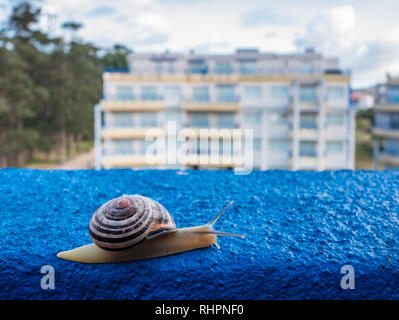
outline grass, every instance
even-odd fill
[[[79,154],[87,152],[94,147],[94,141],[81,141],[77,146],[76,151],[77,149],[77,154]]]

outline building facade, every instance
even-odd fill
[[[388,75],[386,84],[377,85],[374,112],[374,125],[373,129],[374,139],[374,165],[375,169],[399,169],[399,77],[392,77]]]
[[[195,135],[202,138],[199,128],[216,128],[208,137],[230,135],[225,129],[253,129],[253,167],[260,170],[273,169],[304,170],[354,169],[354,111],[350,104],[350,76],[339,69],[337,59],[325,57],[309,49],[304,54],[280,54],[262,53],[255,49],[241,49],[232,54],[221,55],[177,54],[166,52],[162,54],[145,54],[133,53],[128,56],[128,72],[107,72],[103,73],[104,87],[103,98],[96,107],[96,168],[132,167],[137,168],[152,166],[161,168],[170,167],[235,167],[233,151],[231,162],[204,164],[194,161],[181,163],[175,166],[162,161],[149,164],[144,155],[149,143],[145,138],[149,130],[156,130],[167,136],[166,125],[169,121],[175,121],[183,135]],[[209,149],[197,146],[197,153],[208,156]]]

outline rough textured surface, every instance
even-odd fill
[[[254,172],[248,176],[236,176],[230,171],[187,171],[188,175],[180,175],[173,171],[142,171],[122,170],[100,171],[45,171],[6,169],[0,171],[0,298],[5,299],[303,299],[399,299],[399,172],[288,172],[282,171]],[[145,195],[160,202],[170,211],[179,227],[205,223],[230,200],[236,201],[215,226],[221,230],[246,234],[247,239],[219,237],[220,251],[213,247],[162,258],[120,264],[88,265],[69,262],[56,258],[57,252],[89,243],[88,222],[94,210],[104,202],[123,193]],[[42,290],[40,285],[42,265],[51,264],[55,269],[55,290]],[[341,290],[341,266],[351,264],[355,269],[355,290]]]

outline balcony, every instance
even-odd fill
[[[311,101],[307,101],[305,102],[299,102],[299,107],[301,110],[302,111],[318,111],[320,105],[318,101],[314,101],[310,102]]]
[[[154,136],[162,136],[165,134],[163,129],[162,129],[158,127],[155,127],[151,128],[106,128],[102,130],[102,138],[105,139],[145,139],[147,134],[150,133]]]
[[[399,165],[399,155],[394,155],[386,153],[380,153],[379,156],[379,161],[384,163],[386,164]]]
[[[222,155],[217,158],[213,158],[208,155],[198,155],[192,156],[186,156],[181,159],[181,164],[190,167],[194,167],[227,168],[232,168],[244,165],[244,159],[241,157],[228,157],[224,158]]]
[[[339,103],[332,104],[334,103],[329,103],[325,104],[325,110],[328,111],[328,110],[335,111],[344,111],[350,108],[350,106],[348,102],[344,102],[346,103],[337,104]]]
[[[238,100],[235,102],[204,102],[188,101],[182,102],[182,110],[186,111],[199,112],[203,111],[206,112],[236,112],[240,110],[240,106],[239,105]]]
[[[162,111],[165,107],[165,102],[159,97],[155,100],[113,100],[112,97],[109,99],[101,100],[101,106],[103,111]]]
[[[378,137],[387,138],[399,139],[399,128],[395,127],[390,127],[392,128],[386,127],[374,127],[373,130],[373,134]]]
[[[188,128],[183,128],[180,133],[183,136],[187,138],[215,138],[224,139],[222,138],[231,139],[240,139],[244,136],[241,129],[227,129],[205,128],[194,128],[190,127],[190,128],[186,127]]]
[[[377,112],[386,112],[399,113],[399,103],[395,103],[391,104],[378,104],[374,106],[374,111]]]
[[[178,81],[187,82],[205,82],[228,83],[234,83],[242,81],[259,82],[272,82],[276,81],[289,83],[296,79],[304,79],[315,80],[323,78],[327,82],[341,82],[348,83],[351,75],[342,73],[340,74],[323,74],[321,70],[317,70],[311,74],[302,74],[298,68],[266,68],[256,69],[254,73],[250,74],[240,74],[237,72],[230,74],[222,74],[212,73],[200,74],[190,73],[187,68],[180,68],[171,73],[158,73],[151,69],[138,69],[127,72],[123,71],[105,72],[103,75],[104,82],[163,82],[174,82]]]
[[[299,168],[302,169],[308,169],[313,170],[317,168],[317,159],[316,157],[304,156],[300,156],[299,159]]]
[[[305,140],[316,140],[318,137],[318,132],[317,128],[302,128],[300,129],[299,130],[299,135],[300,139]]]
[[[149,163],[144,155],[122,155],[118,156],[104,156],[102,159],[102,166],[105,168],[122,168],[139,167],[156,166],[164,164],[163,161],[154,161],[154,163]]]
[[[344,140],[348,138],[349,136],[346,126],[335,126],[333,127],[327,127],[324,131],[324,138],[327,139],[327,138],[333,140]]]

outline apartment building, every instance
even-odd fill
[[[392,77],[388,74],[386,83],[378,85],[376,89],[376,96],[374,108],[374,124],[373,128],[374,140],[374,165],[375,169],[399,169],[399,77]]]
[[[263,53],[255,49],[238,49],[234,54],[178,54],[167,52],[160,54],[131,53],[128,58],[128,69],[123,72],[103,72],[104,85],[103,98],[96,106],[96,168],[114,168],[127,167],[136,168],[155,167],[159,168],[182,167],[236,167],[235,156],[243,156],[233,153],[230,162],[210,163],[191,161],[170,165],[166,160],[149,164],[144,155],[150,142],[144,138],[150,130],[158,130],[160,134],[167,135],[166,126],[169,121],[175,121],[179,130],[188,136],[197,135],[197,139],[202,137],[199,129],[210,128],[217,129],[205,135],[211,139],[215,134],[220,138],[229,135],[225,130],[252,129],[253,169],[319,170],[340,169],[354,169],[354,111],[350,103],[350,75],[339,68],[337,59],[325,57],[311,50],[298,54],[285,54]],[[210,147],[197,147],[194,151],[206,157],[210,152]]]

